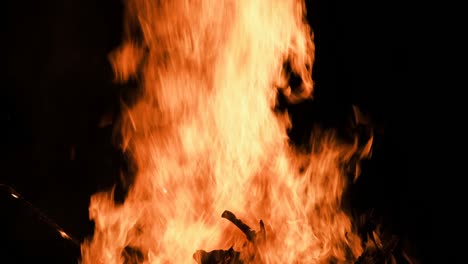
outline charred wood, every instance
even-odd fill
[[[243,263],[240,259],[240,252],[235,251],[232,247],[227,250],[215,250],[208,252],[207,252],[203,250],[198,250],[194,253],[193,257],[196,261],[197,263],[202,264],[243,264]]]
[[[230,221],[244,233],[249,241],[252,242],[256,242],[258,238],[257,236],[262,237],[262,239],[264,239],[266,234],[264,224],[262,220],[260,220],[260,231],[256,232],[253,230],[239,219],[231,212],[227,210],[225,210],[222,215],[222,217]]]
[[[198,264],[241,264],[245,263],[240,259],[240,252],[235,251],[232,247],[227,250],[214,250],[209,252],[202,250],[198,250],[194,253],[193,257]],[[221,217],[227,219],[242,231],[245,235],[248,241],[254,244],[264,241],[266,237],[266,233],[264,224],[262,220],[260,220],[260,230],[257,232],[252,229],[246,224],[239,219],[230,211],[227,210],[222,213]],[[255,256],[251,256],[252,259]]]

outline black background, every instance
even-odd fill
[[[26,198],[66,230],[81,240],[93,231],[87,209],[90,195],[115,183],[120,162],[118,152],[112,145],[112,127],[98,127],[101,117],[109,113],[118,114],[121,88],[111,83],[112,75],[107,55],[121,41],[122,5],[119,1],[105,0],[82,0],[50,1],[8,1],[4,37],[4,54],[7,58],[7,67],[0,102],[1,141],[0,182],[12,186]],[[371,116],[376,126],[378,144],[370,161],[364,163],[363,174],[354,188],[356,192],[352,198],[353,207],[363,210],[373,208],[385,218],[392,231],[410,242],[414,254],[425,263],[430,239],[430,219],[428,197],[420,158],[422,151],[416,142],[423,134],[424,108],[418,93],[421,87],[416,77],[415,38],[419,29],[414,21],[417,17],[408,1],[354,1],[317,0],[308,2],[308,18],[315,33],[316,55],[313,78],[316,84],[316,99],[291,108],[297,135],[309,129],[311,119],[322,120],[323,124],[333,126],[347,118],[352,104],[357,105]],[[42,260],[49,263],[76,263],[79,251],[31,213],[26,207],[3,192],[0,197],[2,225],[3,256],[9,256],[13,264]]]

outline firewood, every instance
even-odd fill
[[[193,257],[198,264],[243,264],[243,262],[240,258],[240,252],[235,251],[232,247],[227,250],[215,250],[208,252],[202,250],[198,250],[194,253]],[[241,230],[245,235],[248,241],[255,244],[265,240],[266,234],[264,224],[262,220],[260,220],[260,229],[257,233],[239,219],[230,211],[227,210],[222,213],[222,217],[228,220]]]
[[[237,227],[245,234],[247,238],[250,242],[255,242],[256,232],[252,230],[249,226],[244,223],[239,219],[231,212],[227,210],[225,210],[222,215],[222,217],[228,220],[234,224]],[[262,224],[264,223],[262,222],[261,222]]]
[[[240,252],[235,251],[232,247],[227,250],[212,250],[214,251],[207,252],[203,250],[198,250],[194,253],[193,257],[196,261],[199,264],[243,264],[243,263],[240,259]]]

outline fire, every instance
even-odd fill
[[[274,111],[279,90],[292,104],[311,96],[313,88],[311,76],[314,52],[312,33],[304,17],[305,4],[297,0],[178,0],[174,1],[128,0],[126,8],[126,33],[122,46],[111,55],[117,81],[137,80],[142,91],[135,103],[125,108],[121,121],[122,148],[136,164],[137,174],[123,205],[114,203],[112,191],[92,195],[89,209],[90,217],[95,223],[94,237],[82,244],[82,263],[195,263],[194,252],[200,249],[211,250],[232,248],[240,253],[240,259],[245,263],[345,263],[355,261],[363,252],[360,238],[354,231],[350,217],[341,209],[341,199],[347,183],[346,168],[354,154],[367,155],[370,148],[361,149],[355,144],[340,143],[332,133],[313,134],[311,152],[303,153],[289,143],[287,132],[291,125],[288,114]],[[249,226],[258,229],[260,219],[264,224],[264,237],[251,244],[240,230],[221,216],[226,209],[232,212]],[[301,87],[289,87],[289,72],[285,70],[285,64],[302,79]]]

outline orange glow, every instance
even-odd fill
[[[71,239],[69,235],[63,231],[62,230],[58,230],[58,231],[61,236],[62,237],[66,239]]]
[[[123,204],[114,204],[112,192],[98,193],[92,196],[89,211],[91,219],[95,221],[94,236],[82,244],[82,263],[124,263],[129,257],[128,248],[137,249],[142,255],[134,254],[132,263],[195,263],[194,254],[197,250],[233,249],[240,252],[243,263],[329,263],[333,260],[337,263],[354,262],[363,252],[360,238],[354,231],[350,218],[341,208],[342,195],[347,183],[346,172],[353,156],[364,157],[370,153],[371,141],[363,148],[338,141],[333,133],[314,133],[311,153],[300,152],[290,145],[287,132],[291,125],[288,113],[274,113],[278,89],[293,103],[312,96],[312,74],[314,47],[311,31],[305,20],[305,5],[299,0],[177,0],[171,1],[127,0],[126,36],[121,46],[111,57],[117,79],[123,82],[135,77],[144,91],[135,104],[125,109],[121,122],[122,148],[130,154],[138,169],[136,179]],[[265,224],[265,236],[250,243],[241,231],[220,216],[226,210],[230,211],[252,228],[258,230],[260,219]],[[287,61],[294,73],[301,77],[302,85],[298,90],[288,87],[288,75],[283,66]],[[137,27],[141,32],[139,39],[134,35]]]

